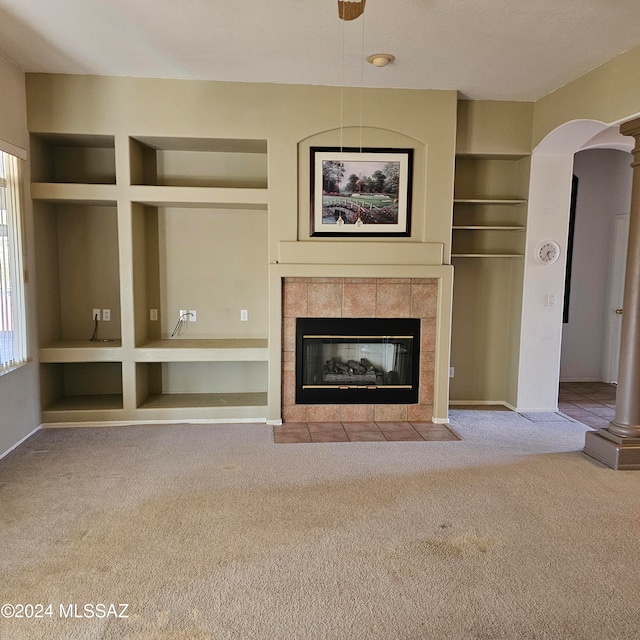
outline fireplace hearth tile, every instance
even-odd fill
[[[433,415],[433,385],[436,339],[436,321],[435,314],[439,283],[435,278],[374,278],[330,277],[322,278],[300,277],[285,277],[283,281],[282,356],[282,418],[285,424],[293,422],[401,422],[405,421],[430,422]],[[284,378],[290,372],[295,370],[295,344],[296,318],[287,314],[296,312],[296,317],[304,317],[304,293],[306,289],[307,317],[403,317],[418,317],[421,321],[421,350],[419,364],[421,380],[419,402],[399,405],[348,404],[296,405],[286,390],[290,387],[289,379],[285,384]],[[424,375],[430,375],[425,385]],[[377,302],[381,302],[380,309],[376,308]],[[288,287],[296,285],[289,293]],[[417,312],[425,315],[413,315]]]
[[[437,285],[429,284],[411,284],[411,314],[414,317],[429,318],[435,318],[437,314]]]
[[[408,318],[411,314],[411,284],[383,284],[379,283],[377,286],[376,305],[376,317],[383,318]]]
[[[386,441],[385,437],[375,422],[344,422],[343,426],[351,442],[375,442]]]
[[[308,315],[308,283],[288,283],[286,287],[283,287],[283,317],[287,318],[292,317],[303,317]]]
[[[361,422],[343,422],[343,427],[348,433],[362,431],[369,431],[373,430],[375,431],[379,431],[379,428],[376,422],[370,421],[365,421]]]
[[[366,431],[348,432],[348,435],[350,442],[386,442],[387,440],[382,432],[378,429],[374,430]]]
[[[374,406],[374,420],[379,423],[382,422],[402,422],[407,420],[408,412],[407,405],[378,404]]]
[[[284,425],[274,426],[274,442],[277,444],[286,444],[307,443],[311,443],[311,435],[306,423],[290,423]]]
[[[374,317],[376,313],[376,284],[358,284],[344,283],[342,314],[345,317]]]
[[[285,424],[291,422],[306,422],[308,418],[307,413],[307,405],[284,405],[282,411],[283,415],[282,418]]]
[[[334,283],[310,283],[308,286],[308,313],[309,317],[342,317],[342,299],[343,287],[342,283]]]
[[[282,347],[283,351],[290,351],[295,352],[296,344],[296,318],[285,318],[282,319]]]
[[[433,407],[431,404],[427,405],[419,405],[409,405],[408,410],[408,419],[410,423],[417,422],[428,422],[432,419],[433,415]]]
[[[282,365],[283,371],[293,371],[295,374],[295,351],[283,351],[282,356]]]
[[[309,422],[341,422],[340,411],[340,405],[307,405],[307,418]]]
[[[459,436],[445,425],[435,424],[428,422],[388,422],[384,423],[366,422],[311,422],[307,423],[292,423],[274,427],[274,444],[315,443],[398,442],[453,441],[460,441]]]
[[[295,405],[295,371],[284,371],[282,374],[282,398],[283,406],[291,405]]]
[[[407,422],[391,423],[384,423],[382,422],[377,424],[388,441],[411,441],[422,440],[422,438],[418,432]]]
[[[374,405],[362,404],[364,405],[340,405],[340,418],[342,422],[372,422],[374,419]]]
[[[434,352],[436,347],[436,328],[435,323],[428,323],[424,321],[420,324],[422,325],[421,338],[421,354],[423,353]]]
[[[426,405],[433,402],[434,388],[434,375],[432,371],[426,372],[423,371],[420,376],[419,401],[420,405]]]
[[[317,423],[309,422],[308,427],[312,442],[320,443],[321,442],[348,442],[349,438],[341,423]]]

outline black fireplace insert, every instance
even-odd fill
[[[410,404],[418,402],[420,327],[420,320],[411,318],[298,318],[296,324],[296,404]]]

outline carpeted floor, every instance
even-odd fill
[[[208,639],[542,639],[619,640],[638,637],[640,554],[640,473],[611,471],[580,453],[586,427],[551,413],[541,422],[509,412],[452,410],[452,427],[463,440],[451,442],[367,442],[350,444],[274,445],[271,427],[264,425],[177,425],[41,431],[0,462],[1,604],[52,604],[51,614],[38,619],[0,618],[0,637],[18,640],[59,639],[203,640]],[[127,618],[65,617],[76,603],[78,616],[88,614],[84,604],[128,604]]]

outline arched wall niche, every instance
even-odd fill
[[[298,240],[309,240],[310,180],[310,147],[345,147],[358,148],[362,147],[399,148],[409,148],[414,150],[413,165],[413,187],[411,233],[411,238],[379,239],[383,241],[424,241],[427,227],[426,212],[427,152],[428,145],[422,141],[397,131],[376,127],[349,126],[342,128],[338,127],[313,134],[299,141],[298,146],[298,185],[299,189],[298,224]]]

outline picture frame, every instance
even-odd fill
[[[410,236],[413,171],[413,149],[372,148],[310,147],[310,237],[344,237],[348,236],[385,237],[394,237]]]

